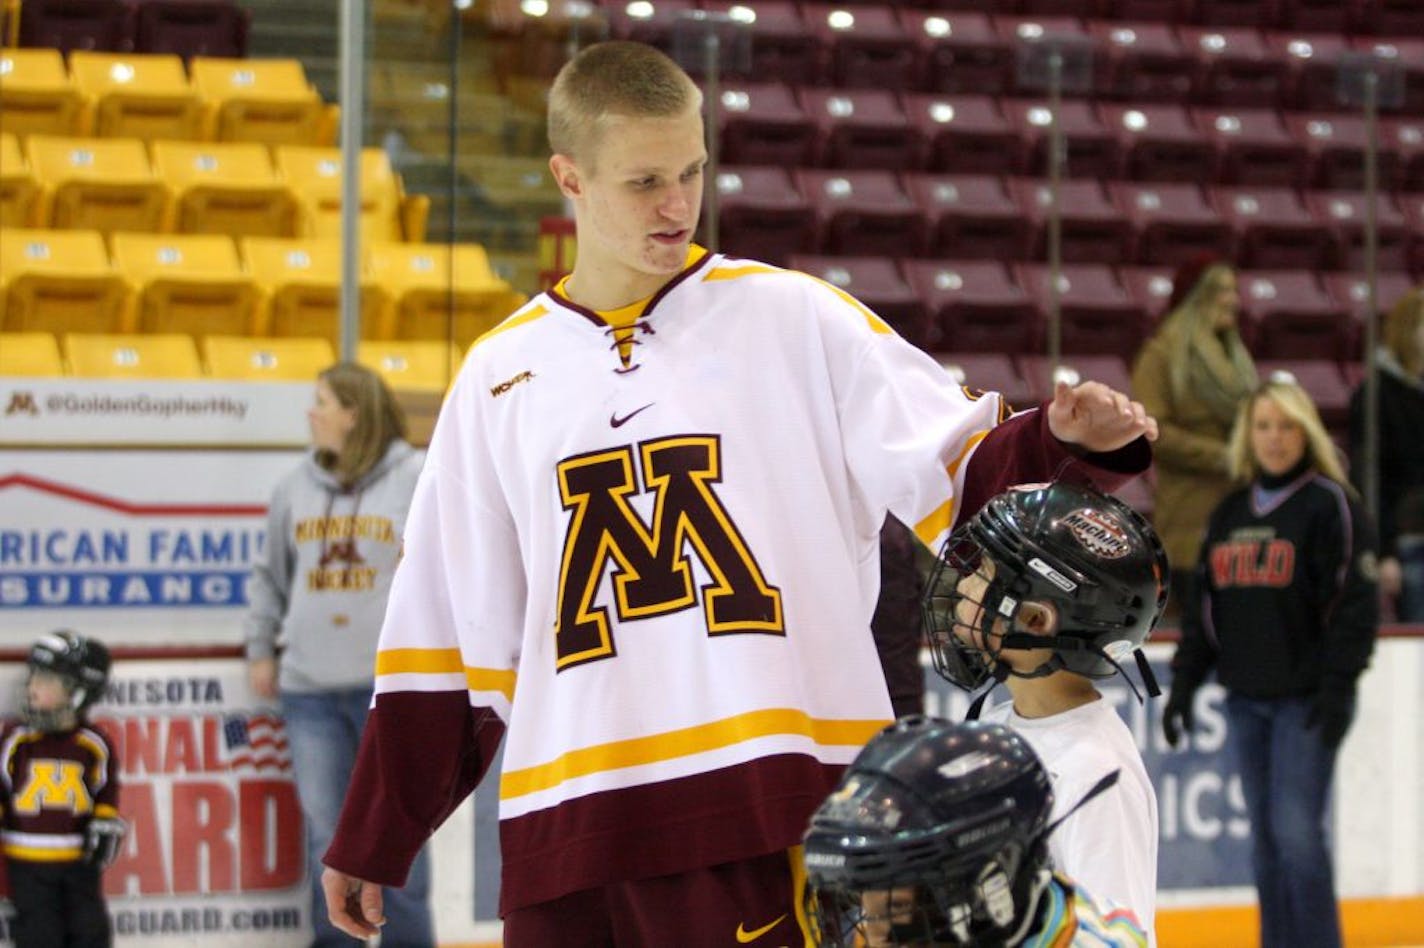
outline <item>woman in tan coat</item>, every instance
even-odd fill
[[[1132,374],[1133,395],[1158,422],[1160,434],[1154,445],[1156,481],[1154,520],[1171,562],[1172,609],[1178,610],[1188,594],[1207,517],[1232,486],[1228,470],[1227,440],[1240,402],[1256,387],[1257,375],[1252,358],[1242,342],[1237,325],[1238,296],[1236,275],[1230,264],[1211,258],[1200,258],[1183,265],[1175,276],[1167,316],[1139,353]]]

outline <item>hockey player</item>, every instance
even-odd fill
[[[66,630],[43,635],[31,646],[27,661],[29,672],[22,720],[7,722],[0,733],[0,835],[8,876],[9,896],[16,912],[10,927],[17,948],[48,948],[59,945],[92,948],[111,945],[111,932],[100,876],[118,855],[127,826],[118,814],[118,764],[102,731],[88,724],[87,711],[107,686],[111,661],[104,644]]]
[[[722,946],[750,934],[770,945],[798,942],[793,853],[809,815],[856,752],[892,715],[869,624],[877,594],[879,528],[890,511],[932,548],[950,527],[1008,484],[1046,477],[1067,464],[1113,483],[1144,468],[1156,424],[1125,396],[1097,383],[1059,387],[1050,404],[1011,416],[999,395],[967,392],[850,295],[804,275],[695,246],[706,153],[698,87],[665,55],[639,43],[609,42],[586,48],[561,71],[550,92],[551,172],[575,211],[579,251],[573,272],[475,343],[444,406],[417,486],[379,646],[374,702],[323,882],[336,923],[355,936],[376,932],[384,886],[400,883],[417,848],[478,781],[504,735],[500,798],[504,940],[512,948],[632,945]]]
[[[926,619],[936,671],[969,691],[1003,681],[1012,700],[989,709],[984,718],[1010,725],[1030,742],[1052,775],[1060,806],[1079,799],[1106,774],[1120,770],[1122,777],[1101,800],[1066,819],[1050,843],[1056,865],[1102,897],[1132,909],[1152,939],[1155,910],[1158,826],[1155,793],[1131,732],[1092,682],[1120,672],[1120,664],[1136,654],[1150,693],[1157,688],[1138,649],[1159,618],[1167,597],[1167,557],[1154,531],[1142,517],[1114,497],[1069,482],[1014,488],[996,497],[947,540],[926,595]]]
[[[924,946],[1138,948],[1147,942],[1132,911],[1094,900],[1094,894],[1056,867],[1049,854],[1055,793],[1044,765],[1022,737],[1003,725],[976,721],[958,723],[911,715],[896,722],[871,740],[851,765],[838,786],[814,814],[804,842],[807,871],[807,909],[819,946]],[[1086,812],[1101,804],[1099,785],[1074,802]]]

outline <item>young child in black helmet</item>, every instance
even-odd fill
[[[1090,488],[1062,481],[1014,488],[995,497],[947,540],[925,594],[926,623],[936,671],[967,691],[1004,682],[1012,699],[987,710],[983,719],[1011,726],[1029,742],[1052,775],[1060,806],[1076,801],[1108,773],[1119,770],[1122,778],[1099,800],[1068,818],[1049,843],[1056,865],[1100,897],[1133,910],[1154,945],[1158,825],[1156,796],[1132,734],[1092,681],[1113,676],[1134,655],[1150,695],[1158,690],[1139,648],[1158,620],[1166,601],[1168,568],[1162,545],[1146,520],[1120,501]]]
[[[1044,765],[1021,735],[1001,725],[978,721],[958,723],[912,715],[896,721],[873,738],[850,765],[837,787],[815,812],[803,841],[807,873],[806,906],[818,944],[869,948],[949,946],[983,948],[1089,948],[1142,948],[1147,937],[1131,912],[1103,901],[1052,864],[1049,841],[1058,824],[1050,822],[1056,796]],[[1110,777],[1068,806],[1101,805],[1093,798],[1112,785]]]
[[[0,732],[0,840],[14,913],[10,930],[17,948],[98,948],[113,943],[100,874],[118,855],[127,826],[118,816],[118,766],[106,737],[87,721],[87,711],[107,685],[111,661],[105,645],[64,629],[41,636],[30,648],[22,718],[6,722]]]

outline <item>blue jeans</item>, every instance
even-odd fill
[[[360,689],[311,693],[281,692],[280,699],[306,831],[307,859],[312,888],[313,948],[360,944],[330,925],[320,882],[321,858],[331,842],[354,765],[371,697],[370,687]],[[432,948],[436,944],[428,896],[430,872],[428,854],[423,849],[413,864],[404,889],[385,888],[384,907],[387,923],[382,930],[382,948]]]
[[[1259,700],[1228,693],[1225,706],[1232,746],[1239,766],[1252,831],[1253,869],[1259,899],[1262,948],[1338,948],[1342,945],[1325,816],[1336,753],[1321,740],[1319,730],[1305,728],[1310,702],[1305,698]]]

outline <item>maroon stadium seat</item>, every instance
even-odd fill
[[[1384,122],[1381,128],[1381,147],[1395,152],[1400,166],[1399,187],[1406,191],[1424,191],[1424,115],[1404,117]]]
[[[922,167],[924,143],[917,129],[911,124],[894,92],[882,89],[842,89],[822,87],[801,87],[797,95],[808,116],[817,124],[821,141],[819,165],[834,168],[870,168],[905,170]]]
[[[1306,268],[1319,270],[1330,262],[1333,248],[1329,230],[1322,227],[1306,207],[1298,192],[1292,189],[1233,186],[1209,189],[1210,200],[1232,227],[1238,239],[1237,262],[1243,268],[1272,269]]]
[[[829,255],[858,254],[904,257],[924,254],[927,242],[927,220],[893,172],[881,170],[847,170],[797,169],[793,173],[798,190],[816,211],[822,237],[822,252]]]
[[[1356,0],[1280,0],[1280,24],[1285,30],[1343,34],[1353,29],[1357,4]]]
[[[751,35],[752,75],[793,84],[822,82],[822,51],[815,37],[806,27],[796,3],[785,0],[705,0],[702,8],[715,13],[731,13],[747,25]],[[755,15],[748,19],[747,10]]]
[[[1062,181],[1059,197],[1062,245],[1062,258],[1065,262],[1100,263],[1119,263],[1128,258],[1132,247],[1132,228],[1124,213],[1108,199],[1102,185],[1096,180],[1072,179]],[[1036,234],[1033,256],[1046,260],[1047,223],[1049,216],[1050,191],[1048,183],[1040,179],[1010,178],[1008,182],[1009,191],[1024,213],[1034,224]]]
[[[70,50],[133,51],[134,45],[132,6],[122,0],[25,0],[19,7],[19,45],[29,47],[54,47],[67,54]]]
[[[919,297],[906,281],[891,257],[798,255],[791,258],[790,267],[813,275],[853,295],[887,322],[903,337],[916,346],[926,349],[928,341],[928,321]]]
[[[1198,103],[1234,107],[1273,107],[1279,105],[1289,74],[1288,65],[1267,46],[1261,33],[1255,29],[1239,27],[1187,26],[1178,30],[1183,44],[1197,55],[1201,66],[1200,81],[1196,94]]]
[[[231,0],[141,0],[136,5],[135,28],[136,48],[138,52],[177,54],[187,58],[195,56],[242,58],[246,56],[251,10]]]
[[[1364,158],[1367,138],[1364,117],[1354,114],[1292,113],[1285,116],[1288,131],[1306,147],[1311,161],[1310,184],[1328,189],[1361,189],[1364,185]],[[1395,152],[1380,150],[1378,154],[1377,179],[1382,190],[1394,188],[1399,172],[1399,157]]]
[[[811,164],[816,154],[817,128],[789,87],[780,83],[753,83],[733,82],[721,91],[718,115],[721,126],[721,157],[725,162],[741,164],[776,164],[790,167]]]
[[[1123,175],[1134,180],[1176,182],[1200,180],[1214,175],[1216,153],[1214,145],[1195,125],[1184,106],[1135,102],[1130,105],[1104,104],[1101,109],[1105,124],[1118,135],[1123,155]]]
[[[945,258],[1013,260],[1028,259],[1032,246],[1032,227],[1018,206],[1009,195],[1001,179],[986,175],[973,176],[930,174],[906,174],[903,179],[906,189],[930,223],[932,255]]]
[[[1404,215],[1411,231],[1410,270],[1417,279],[1424,280],[1424,193],[1401,193],[1398,199],[1400,208]]]
[[[1349,406],[1351,390],[1337,360],[1327,356],[1318,358],[1303,358],[1284,360],[1262,359],[1256,362],[1257,373],[1264,380],[1282,373],[1289,373],[1314,401],[1324,423],[1333,433],[1347,431],[1349,422]]]
[[[971,4],[971,9],[901,9],[899,13],[907,33],[919,47],[922,66],[921,88],[930,92],[972,94],[1000,94],[1012,88],[1015,61],[1013,51],[994,30],[988,16],[977,9],[980,4]]]
[[[1333,238],[1335,254],[1332,265],[1338,268],[1358,271],[1364,267],[1364,224],[1367,213],[1365,194],[1359,192],[1306,192],[1306,203],[1318,225],[1330,232]],[[1409,267],[1409,230],[1403,214],[1387,193],[1377,194],[1376,207],[1377,263],[1379,269],[1402,271]]]
[[[1275,26],[1278,21],[1278,0],[1197,0],[1194,21],[1205,25],[1218,26],[1266,28]]]
[[[1101,264],[1069,264],[1061,267],[1059,304],[1061,352],[1078,356],[1113,354],[1125,360],[1136,352],[1145,337],[1148,323],[1145,310],[1130,296],[1118,280],[1114,268]],[[1019,264],[1014,267],[1024,288],[1047,315],[1049,302],[1049,266],[1041,264]]]
[[[1127,20],[1161,21],[1175,24],[1185,22],[1193,6],[1192,0],[1103,0],[1102,15],[1109,18]]]
[[[1091,103],[1085,100],[1063,99],[1060,106],[1059,122],[1066,148],[1065,176],[1104,179],[1118,177],[1120,172],[1121,154],[1115,131],[1107,127]],[[1026,173],[1046,176],[1048,172],[1047,157],[1050,126],[1052,117],[1046,100],[1007,98],[1000,102],[1005,114],[1019,131],[1027,144]]]
[[[672,36],[676,21],[687,12],[697,8],[696,0],[654,0],[646,3],[609,3],[604,5],[613,38],[631,40],[653,45],[666,52],[672,52]]]
[[[1349,311],[1326,294],[1315,273],[1305,270],[1240,271],[1238,275],[1244,320],[1249,326],[1252,353],[1259,359],[1325,358],[1339,360],[1351,357],[1358,343]]]
[[[1353,273],[1326,273],[1322,279],[1326,291],[1335,302],[1351,312],[1355,331],[1361,343],[1355,348],[1357,356],[1363,352],[1364,321],[1368,308],[1368,285],[1363,276]],[[1381,318],[1404,296],[1414,288],[1415,284],[1407,274],[1399,272],[1379,272],[1376,281],[1377,315]]]
[[[1328,111],[1342,108],[1336,97],[1338,66],[1341,55],[1349,49],[1349,40],[1343,33],[1310,33],[1286,31],[1266,34],[1266,44],[1273,54],[1287,64],[1288,77],[1281,103],[1292,108]]]
[[[1101,55],[1098,68],[1098,87],[1102,95],[1118,100],[1184,102],[1190,97],[1196,85],[1197,59],[1183,48],[1173,28],[1166,23],[1096,21],[1090,24],[1090,32],[1096,38]]]
[[[1218,159],[1216,179],[1224,184],[1301,187],[1304,183],[1309,166],[1306,148],[1287,132],[1278,112],[1273,109],[1235,109],[1216,107],[1193,109],[1193,118],[1197,125],[1216,145]]]
[[[1118,277],[1130,297],[1137,302],[1147,314],[1149,326],[1154,326],[1163,318],[1172,293],[1175,267],[1167,266],[1118,267]]]
[[[1000,354],[1036,351],[1042,346],[1042,320],[1037,306],[1001,262],[974,260],[909,260],[903,263],[907,279],[918,293],[931,320],[931,344],[934,349],[955,353],[993,353]]]
[[[965,174],[1013,174],[1023,170],[1023,142],[1016,129],[1004,116],[994,98],[983,96],[919,93],[904,95],[903,102],[907,116],[926,144],[926,168],[932,171]]]
[[[1361,32],[1369,31],[1384,36],[1424,36],[1424,7],[1416,0],[1372,0],[1371,4],[1366,5],[1366,10],[1373,6],[1373,16],[1367,21],[1361,23]]]
[[[1112,182],[1108,186],[1109,196],[1133,224],[1135,247],[1132,259],[1144,264],[1181,265],[1206,252],[1229,259],[1233,255],[1234,241],[1231,230],[1218,211],[1207,202],[1199,186],[1194,184]]]
[[[1002,353],[974,353],[949,351],[939,355],[939,361],[949,375],[961,385],[973,390],[999,392],[1014,411],[1034,407],[1037,403],[1010,356]]]
[[[1404,73],[1405,94],[1402,108],[1398,111],[1417,116],[1424,112],[1424,37],[1416,32],[1412,35],[1400,33],[1377,37],[1356,37],[1354,41],[1356,48],[1374,52],[1378,56],[1396,60]]]
[[[1050,398],[1053,392],[1055,378],[1060,378],[1071,385],[1086,381],[1097,381],[1125,393],[1131,391],[1129,368],[1124,360],[1115,355],[1078,355],[1064,356],[1060,361],[1057,376],[1053,373],[1049,357],[1044,354],[1016,357],[1022,375],[1031,388],[1042,399]]]
[[[719,224],[720,248],[730,254],[763,260],[783,266],[793,254],[813,252],[817,244],[817,225],[814,211],[794,186],[789,171],[779,166],[723,166],[718,173],[716,184],[720,203]]]
[[[919,49],[890,5],[861,3],[850,5],[802,4],[802,14],[809,29],[827,52],[827,75],[830,82],[838,86],[907,89],[918,87],[922,70]]]

